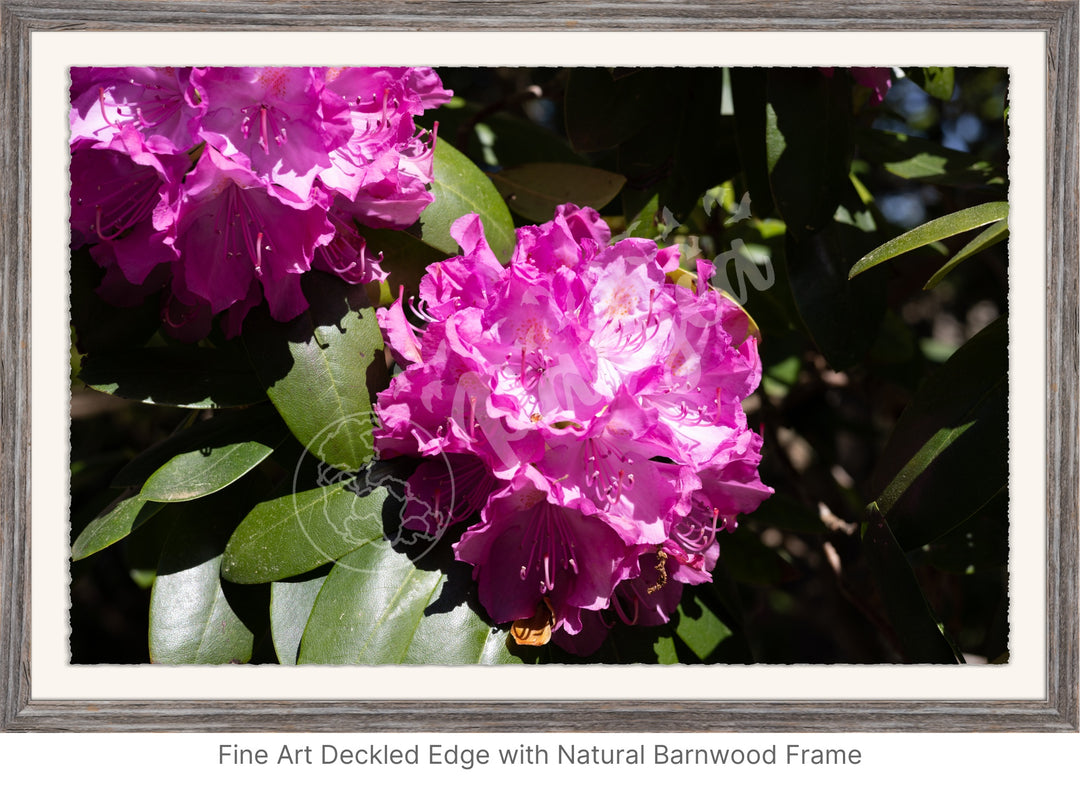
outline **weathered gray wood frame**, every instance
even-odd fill
[[[3,71],[3,128],[0,132],[0,256],[0,598],[0,730],[20,731],[334,731],[784,731],[807,730],[862,731],[1074,731],[1078,729],[1078,467],[1077,460],[1078,304],[1078,4],[1076,0],[895,0],[884,2],[649,0],[614,3],[574,0],[507,3],[496,0],[395,0],[388,2],[231,2],[110,2],[106,0],[0,0]],[[579,30],[1029,30],[1046,34],[1048,91],[1046,108],[1047,270],[1047,510],[1048,609],[1046,699],[1037,701],[587,702],[142,701],[31,701],[30,657],[30,284],[30,34],[35,31],[84,30],[567,30]]]

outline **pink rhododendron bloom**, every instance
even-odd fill
[[[463,254],[429,266],[409,319],[403,298],[377,314],[389,347],[402,370],[378,396],[375,444],[382,458],[405,455],[427,457],[409,481],[406,527],[434,535],[458,525],[455,555],[472,566],[482,604],[495,623],[509,623],[519,643],[553,642],[583,655],[597,648],[615,622],[658,626],[671,618],[685,585],[708,582],[719,555],[718,534],[735,529],[738,515],[752,511],[773,491],[758,478],[762,438],[749,429],[741,403],[760,383],[761,365],[748,317],[732,300],[706,287],[709,263],[702,263],[698,292],[675,285],[668,276],[678,265],[678,249],[659,249],[653,241],[631,238],[612,243],[609,229],[594,210],[563,204],[548,224],[519,228],[516,250],[505,268],[493,256],[477,215],[462,216],[451,228]]]
[[[161,291],[163,328],[175,337],[194,341],[206,335],[216,317],[228,337],[239,333],[246,313],[264,301],[275,320],[290,320],[308,307],[299,280],[310,269],[323,270],[355,285],[386,279],[379,252],[368,247],[359,226],[401,229],[415,222],[431,200],[434,136],[416,128],[415,117],[451,97],[430,68],[208,68],[75,68],[71,69],[72,248],[85,245],[105,272],[99,294],[118,305],[137,302],[155,288]]]
[[[877,104],[883,101],[892,83],[892,69],[885,67],[852,67],[852,72],[857,84],[872,90],[871,104]]]
[[[174,280],[182,286],[176,290],[209,304],[212,313],[220,312],[243,300],[256,279],[261,283],[272,316],[283,321],[296,317],[307,305],[300,290],[299,274],[309,270],[315,248],[333,239],[333,227],[327,218],[326,210],[317,204],[305,204],[287,190],[264,185],[250,169],[209,147],[185,182],[183,193],[175,207],[176,218],[170,225],[178,259],[174,266]]]
[[[851,72],[856,84],[871,91],[868,101],[870,107],[882,103],[892,84],[893,69],[889,67],[850,67]],[[831,66],[820,69],[831,77],[834,70]]]
[[[192,85],[206,109],[198,128],[201,138],[222,154],[254,173],[263,183],[288,189],[302,202],[309,202],[316,177],[331,166],[329,153],[348,140],[352,131],[347,103],[333,92],[324,90],[319,77],[312,68],[209,68],[196,71],[192,76]]]

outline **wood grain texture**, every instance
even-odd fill
[[[1043,731],[1080,729],[1078,697],[1078,421],[1078,262],[1077,79],[1078,5],[1076,1],[979,0],[974,2],[706,2],[702,0],[653,0],[649,2],[481,2],[474,0],[371,2],[11,2],[0,0],[4,126],[0,143],[0,169],[4,174],[0,206],[0,613],[0,730],[77,731],[654,731]],[[1048,626],[1047,697],[1044,701],[886,702],[266,702],[43,702],[30,700],[30,575],[29,427],[30,423],[29,72],[30,32],[54,30],[156,30],[176,30],[638,30],[1035,30],[1047,33],[1047,417]]]

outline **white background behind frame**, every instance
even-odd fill
[[[33,700],[324,699],[401,700],[884,700],[1043,699],[1046,695],[1046,589],[1045,234],[1045,35],[1037,32],[559,33],[181,33],[32,32],[32,256],[31,387],[34,417],[31,430]],[[67,68],[72,65],[667,65],[882,65],[905,63],[1009,67],[1010,193],[1009,317],[1010,337],[1010,664],[998,666],[520,666],[450,667],[114,666],[68,665],[68,498],[56,493],[58,473],[66,479],[68,463],[68,370],[67,289],[56,285],[67,270]]]

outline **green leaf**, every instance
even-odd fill
[[[211,418],[209,413],[190,413],[184,425],[167,438],[151,446],[122,467],[112,479],[111,486],[116,488],[141,487],[160,468],[175,457],[189,452],[208,451],[251,440],[257,440],[268,444],[284,439],[286,432],[274,408],[268,404],[247,408],[239,408],[214,411]]]
[[[918,67],[920,68],[905,69],[905,73],[928,94],[935,98],[945,101],[950,100],[953,96],[955,84],[955,71],[953,67]]]
[[[309,310],[289,323],[278,323],[263,309],[250,316],[243,336],[251,362],[266,388],[267,394],[294,436],[311,453],[331,466],[347,470],[357,470],[373,457],[371,397],[384,386],[387,378],[382,335],[362,287],[352,287],[333,276],[312,272],[304,277],[304,292],[310,304]]]
[[[302,635],[320,590],[326,579],[326,574],[271,583],[270,619],[273,642],[279,663],[284,664],[295,665]]]
[[[890,173],[905,179],[958,187],[975,187],[1004,192],[1006,176],[989,162],[969,153],[947,148],[931,140],[872,128],[861,128],[855,131],[860,158],[882,166]]]
[[[143,590],[151,590],[156,576],[161,554],[169,534],[180,518],[176,509],[182,509],[183,505],[164,506],[162,511],[147,522],[135,529],[123,542],[123,553],[128,573],[134,583]]]
[[[875,469],[876,506],[890,521],[899,543],[908,551],[941,537],[966,521],[1008,487],[1008,374],[1007,321],[1004,316],[979,332],[953,354],[947,362],[925,381],[899,419]]]
[[[661,636],[654,644],[654,649],[657,663],[669,665],[679,663],[677,652],[674,642],[674,637],[670,636]]]
[[[512,210],[527,219],[540,223],[550,221],[557,206],[568,203],[600,209],[614,199],[627,179],[621,175],[582,165],[559,163],[536,163],[505,169],[491,174],[492,181]]]
[[[235,530],[225,550],[221,574],[232,583],[252,584],[279,580],[304,573],[334,560],[364,544],[383,539],[384,511],[388,504],[389,489],[379,486],[362,496],[357,494],[355,481],[342,481],[334,485],[303,491],[262,502],[255,506]]]
[[[955,212],[933,220],[902,234],[871,251],[858,260],[847,276],[852,278],[890,259],[910,251],[982,226],[1008,219],[1008,203],[1001,201],[987,203]]]
[[[103,392],[148,403],[189,408],[235,407],[265,401],[266,393],[244,360],[229,349],[188,346],[162,346],[119,351],[87,354],[83,359],[80,377],[87,386]]]
[[[224,536],[228,523],[228,514],[217,514],[202,501],[186,504],[184,520],[171,530],[163,551],[151,594],[149,643],[151,662],[173,664],[214,664],[247,662],[251,658],[255,635],[242,620],[226,595],[219,574]]]
[[[72,560],[81,560],[123,539],[147,521],[164,507],[162,503],[150,502],[145,498],[137,496],[120,499],[104,512],[94,519],[82,530],[72,546]]]
[[[853,153],[850,84],[846,74],[828,78],[820,69],[785,68],[770,70],[768,74],[765,140],[770,183],[776,207],[787,226],[789,233],[800,237],[817,232],[830,223],[841,200],[850,188],[849,172]]]
[[[182,430],[144,452],[123,468],[114,481],[113,486],[141,486],[140,494],[144,499],[165,502],[176,502],[195,499],[213,493],[238,480],[267,457],[286,439],[287,433],[272,407],[227,411]]]
[[[675,629],[677,637],[690,648],[697,657],[703,661],[707,660],[722,643],[733,635],[732,630],[706,606],[697,598],[692,596],[680,603],[678,620]]]
[[[458,563],[451,578],[436,568],[423,569],[384,540],[363,546],[338,560],[321,588],[301,642],[298,664],[502,664],[520,662],[507,645],[507,631],[493,628],[475,612],[467,595],[473,588],[467,569]]]
[[[868,508],[869,522],[862,539],[866,557],[906,663],[956,663],[962,660],[945,635],[940,623],[924,596],[909,562],[889,527],[888,523],[874,503]]]
[[[930,278],[924,288],[928,290],[938,285],[959,263],[980,252],[1004,240],[1008,237],[1009,232],[1007,219],[1002,219],[988,227],[960,250],[940,269]]]
[[[420,237],[427,244],[449,255],[459,254],[458,244],[450,234],[451,226],[459,217],[476,212],[482,221],[486,240],[497,258],[504,263],[508,261],[516,242],[513,220],[505,203],[488,177],[467,157],[441,138],[434,147],[434,180],[430,189],[435,200],[422,213],[420,219]]]
[[[208,495],[221,489],[236,481],[273,453],[273,447],[256,441],[252,441],[208,449],[198,450],[178,455],[170,460],[151,476],[143,487],[141,494],[145,499],[163,502],[175,502],[191,500]]]

